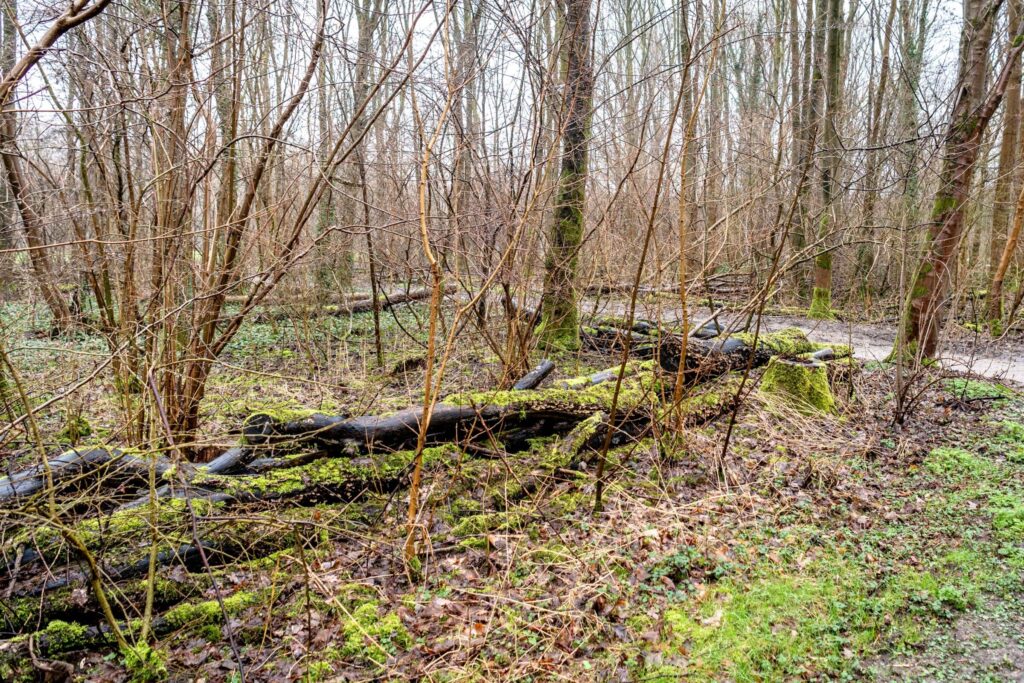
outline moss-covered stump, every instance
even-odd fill
[[[835,413],[836,408],[829,382],[828,372],[824,363],[814,360],[773,357],[769,362],[761,381],[760,390],[762,396],[777,405],[793,408],[804,414]]]

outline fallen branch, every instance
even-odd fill
[[[283,306],[273,310],[265,310],[256,315],[255,319],[260,321],[296,319],[315,317],[340,316],[369,312],[374,308],[372,296],[365,298],[355,298],[338,304]],[[427,287],[406,292],[398,292],[390,294],[380,293],[378,300],[379,310],[384,311],[401,304],[429,299],[433,291]],[[455,285],[448,285],[443,293],[447,295],[453,294],[456,290]]]

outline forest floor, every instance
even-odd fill
[[[460,681],[712,681],[841,680],[1024,681],[1024,396],[1015,385],[936,368],[917,377],[904,425],[894,425],[895,372],[883,364],[870,361],[852,378],[835,384],[839,414],[809,417],[771,407],[754,390],[740,409],[723,459],[729,416],[679,433],[656,431],[613,451],[603,513],[593,513],[593,466],[547,478],[524,496],[517,478],[538,472],[551,440],[488,460],[457,459],[428,471],[424,483],[429,544],[417,577],[409,575],[401,558],[406,499],[403,492],[312,505],[299,513],[270,504],[234,508],[215,517],[225,524],[243,519],[272,536],[293,519],[317,528],[268,557],[244,556],[199,580],[177,567],[160,571],[170,586],[200,586],[191,598],[226,602],[231,611],[196,609],[160,637],[148,673],[182,681],[399,680]],[[369,315],[247,326],[220,365],[204,408],[204,443],[225,448],[244,415],[269,406],[305,407],[326,412],[375,413],[415,404],[422,389],[423,307],[408,306],[386,319],[386,367],[373,367]],[[40,402],[92,372],[104,348],[95,337],[51,341],[30,336],[31,316],[8,310],[11,350]],[[58,436],[70,418],[83,417],[93,431],[87,440],[118,442],[121,427],[108,383],[88,386],[61,411],[40,416],[40,427],[59,451]],[[67,651],[50,657],[73,665],[81,681],[143,680],[147,671],[106,648],[69,642]],[[444,386],[451,392],[493,386],[497,379],[495,351],[480,342],[459,345]],[[772,316],[768,328],[797,322],[823,341],[849,343],[850,326]],[[578,376],[616,363],[604,356],[584,354],[556,358],[559,377]],[[0,643],[0,681],[37,673],[30,661],[8,657],[18,643]],[[0,449],[9,463],[30,457],[29,445],[9,436]],[[24,533],[23,519],[3,517],[0,542]],[[79,608],[62,614],[60,630],[74,618],[95,624],[97,616]],[[860,358],[871,331],[858,324],[851,338]],[[57,633],[52,616],[27,629]]]

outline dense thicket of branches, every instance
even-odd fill
[[[462,297],[456,330],[472,312],[483,322],[499,296],[509,320],[505,377],[521,373],[533,338],[575,345],[575,307],[587,292],[621,290],[688,292],[759,292],[827,318],[836,306],[884,310],[891,320],[905,316],[900,346],[932,356],[944,318],[972,290],[992,290],[984,309],[995,333],[1015,314],[1023,293],[1017,252],[1024,199],[1019,168],[1020,8],[1015,0],[967,4],[961,14],[925,0],[768,0],[663,2],[550,0],[529,3],[318,0],[133,3],[82,0],[55,10],[49,3],[5,0],[0,14],[3,184],[0,276],[8,296],[36,299],[50,311],[57,331],[85,325],[104,337],[108,356],[97,372],[112,375],[126,422],[125,442],[183,444],[197,431],[210,370],[246,320],[272,302],[320,312],[345,300],[376,314],[412,287],[425,287],[434,312],[446,296]],[[443,348],[431,315],[430,349]]]

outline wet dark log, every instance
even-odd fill
[[[551,372],[555,369],[555,365],[552,361],[545,359],[535,368],[525,375],[512,386],[513,390],[527,390],[534,389],[549,376]]]
[[[716,319],[711,319],[696,329],[691,333],[691,337],[702,340],[714,339],[723,333],[724,329]]]
[[[197,469],[212,474],[225,474],[244,466],[254,455],[253,451],[244,447],[235,447],[228,450],[213,460]]]

